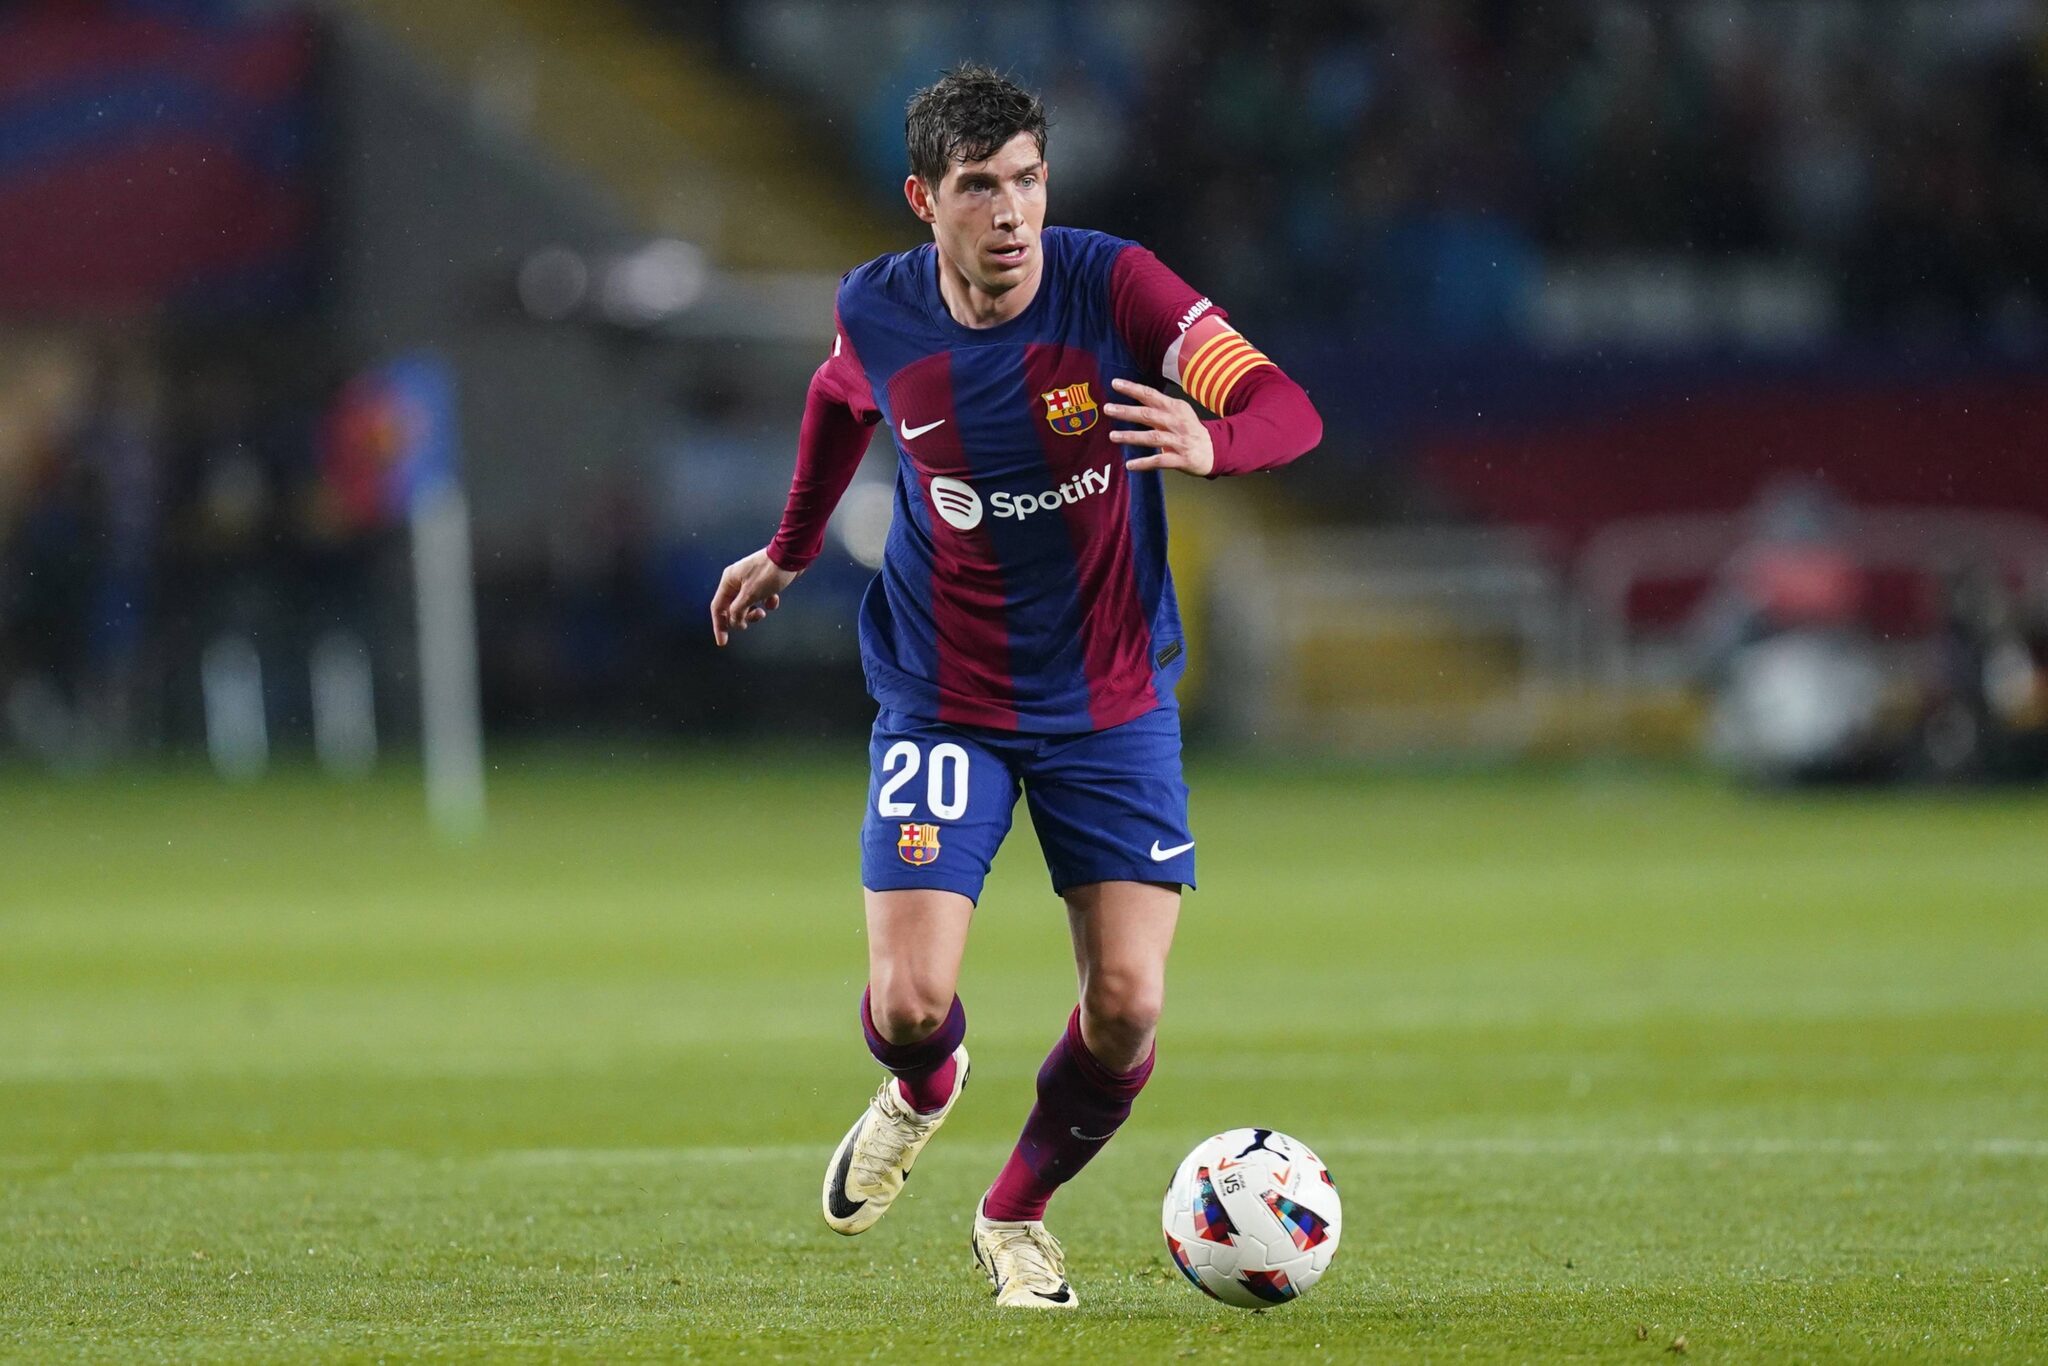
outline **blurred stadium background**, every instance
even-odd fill
[[[1186,694],[1208,909],[1284,914],[1314,962],[1253,962],[1231,920],[1191,914],[1176,972],[1184,1004],[1269,993],[1256,1021],[1190,1010],[1166,1034],[1184,1064],[1069,1217],[1113,1251],[1088,1271],[1147,1337],[1032,1338],[1044,1360],[1224,1346],[1152,1268],[1151,1193],[1228,1093],[1360,1172],[1355,1253],[1296,1322],[1429,1352],[1589,1350],[1643,1322],[1766,1356],[1917,1350],[2044,1351],[2039,1277],[2048,867],[2048,635],[2048,18],[2029,0],[1481,0],[1291,4],[723,0],[16,0],[0,5],[0,1085],[4,1322],[31,1354],[332,1351],[662,1354],[672,1294],[724,1350],[828,1350],[845,1301],[904,1314],[927,1355],[1001,1350],[944,1325],[972,1307],[951,1224],[922,1254],[952,1275],[940,1296],[813,1230],[814,1156],[860,1091],[853,847],[867,721],[851,619],[885,531],[892,454],[878,442],[820,560],[765,629],[714,652],[705,607],[721,567],[767,540],[786,491],[803,386],[826,346],[837,273],[920,236],[899,203],[905,96],[963,56],[995,62],[1047,93],[1055,219],[1143,239],[1306,384],[1328,421],[1325,446],[1275,478],[1172,487],[1175,560],[1194,647]],[[1065,971],[1028,852],[1011,851],[992,887],[973,976],[991,1103],[960,1142],[983,1163],[1007,1143]],[[749,1174],[765,1219],[699,1165],[748,1161],[706,1103],[762,995],[785,1001],[762,1093],[722,1098],[768,1142]],[[472,825],[479,720],[493,826],[454,850],[419,832],[419,737],[438,726],[449,820]],[[687,1254],[753,1218],[757,1244],[724,1281]],[[1907,785],[1906,794],[1758,794],[1811,781]],[[1231,1352],[1311,1355],[1245,1319]],[[650,1233],[635,1213],[680,1188],[704,1197]],[[924,1191],[973,1198],[971,1162]],[[1589,1296],[1571,1237],[1606,1257]]]
[[[1329,422],[1325,448],[1284,479],[1174,492],[1180,576],[1201,624],[1189,709],[1209,737],[1382,754],[1687,752],[1720,727],[1723,752],[1946,776],[2041,770],[2048,607],[2048,132],[2039,11],[2021,2],[1337,5],[1017,4],[992,17],[937,4],[478,1],[300,6],[161,0],[10,6],[0,52],[0,521],[6,544],[0,669],[12,761],[64,769],[206,746],[230,769],[324,749],[343,768],[409,742],[418,714],[395,359],[426,350],[447,366],[474,537],[484,719],[492,736],[669,737],[856,730],[866,717],[848,620],[881,541],[892,469],[879,449],[785,619],[712,668],[703,609],[718,568],[764,540],[784,493],[802,385],[821,352],[837,272],[914,237],[898,202],[902,100],[954,53],[991,52],[1046,90],[1057,118],[1058,218],[1138,237],[1228,306],[1313,391]],[[1742,661],[1743,649],[1781,632],[1827,637],[1828,650]]]

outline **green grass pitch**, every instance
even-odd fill
[[[451,852],[424,838],[415,787],[397,776],[354,787],[289,777],[234,791],[190,775],[0,782],[0,1355],[19,1360],[1256,1360],[1665,1360],[1676,1339],[1697,1360],[2048,1359],[2048,801],[2035,794],[1748,797],[1690,777],[1392,776],[1193,761],[1203,889],[1186,902],[1156,1077],[1124,1135],[1052,1207],[1083,1310],[1023,1319],[994,1311],[966,1249],[970,1209],[1022,1120],[1035,1068],[1073,1000],[1070,952],[1024,817],[979,913],[964,984],[977,1081],[889,1220],[857,1241],[831,1235],[816,1211],[821,1165],[876,1083],[853,1016],[864,964],[853,835],[864,779],[852,744],[818,762],[785,754],[620,763],[529,758],[496,771],[490,836]],[[1331,1273],[1306,1300],[1256,1316],[1210,1304],[1177,1278],[1160,1248],[1156,1202],[1175,1160],[1209,1132],[1253,1122],[1297,1134],[1330,1161],[1345,1194],[1346,1237]]]

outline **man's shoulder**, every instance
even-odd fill
[[[1049,258],[1057,256],[1070,272],[1087,273],[1093,270],[1108,270],[1123,251],[1137,244],[1127,239],[1093,229],[1062,226],[1044,228],[1045,247]]]
[[[899,289],[915,279],[923,259],[933,248],[931,243],[924,243],[902,251],[880,255],[845,272],[840,278],[839,296],[867,294],[880,290]]]
[[[1072,226],[1048,226],[1042,231],[1048,241],[1057,241],[1071,250],[1079,252],[1102,252],[1113,255],[1125,248],[1136,244],[1131,240],[1098,230]]]

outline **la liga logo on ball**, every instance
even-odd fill
[[[900,823],[898,847],[899,856],[906,862],[916,866],[923,866],[935,862],[940,853],[940,826],[927,823]]]
[[[1176,1170],[1163,1201],[1162,1220],[1165,1243],[1175,1266],[1202,1293],[1237,1308],[1260,1309],[1290,1302],[1312,1288],[1334,1258],[1341,1227],[1341,1202],[1333,1179],[1320,1159],[1300,1141],[1269,1129],[1243,1128],[1216,1135],[1196,1147]]]

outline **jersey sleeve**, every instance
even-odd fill
[[[835,309],[835,331],[832,351],[813,377],[813,388],[844,407],[861,422],[872,425],[880,420],[881,414],[872,394],[868,380],[848,338],[843,324]]]
[[[1234,382],[1225,401],[1224,416],[1203,422],[1212,438],[1214,466],[1210,477],[1246,474],[1279,468],[1315,448],[1322,440],[1323,420],[1304,390],[1271,362],[1249,369]]]
[[[870,442],[872,426],[881,418],[866,377],[841,326],[836,326],[832,353],[813,375],[808,389],[798,443],[796,466],[781,522],[766,554],[784,570],[801,571],[821,552],[827,522],[854,476]]]
[[[1250,473],[1286,465],[1321,442],[1322,422],[1307,394],[1252,343],[1228,324],[1226,312],[1188,285],[1146,249],[1133,243],[1119,254],[1111,275],[1112,312],[1125,345],[1143,368],[1181,386],[1190,398],[1217,416],[1204,422],[1211,435],[1215,462],[1211,477]]]
[[[1133,243],[1119,251],[1111,271],[1110,289],[1112,317],[1124,343],[1144,371],[1180,382],[1170,368],[1182,336],[1199,321],[1209,318],[1224,319],[1227,313],[1189,285],[1145,247]]]

